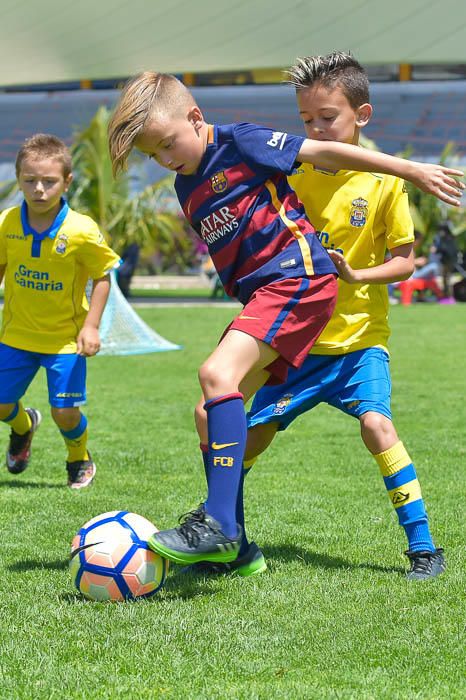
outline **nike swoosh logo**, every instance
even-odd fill
[[[213,442],[211,446],[213,450],[220,450],[229,447],[234,446],[240,444],[237,442],[225,443],[219,444],[215,442]]]
[[[245,315],[240,315],[239,317],[240,319],[251,320],[259,320],[261,319],[257,317],[253,317]]]
[[[97,545],[102,544],[102,542],[96,542],[98,543],[93,542],[93,543],[83,545],[79,547],[72,551],[70,555],[70,559],[72,559],[80,553],[90,547]]]

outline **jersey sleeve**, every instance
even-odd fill
[[[83,235],[83,241],[79,251],[78,258],[80,262],[86,269],[91,279],[98,279],[109,273],[112,269],[116,269],[120,264],[120,256],[115,253],[108,245],[98,227],[95,225],[89,227]]]
[[[0,265],[7,265],[7,254],[5,234],[5,229],[4,222],[6,217],[6,213],[4,211],[0,216]]]
[[[240,123],[235,125],[233,132],[235,144],[245,161],[257,166],[269,168],[273,171],[280,171],[286,174],[291,174],[296,162],[297,157],[305,138],[279,131],[274,131],[269,128],[247,123]]]
[[[412,219],[409,208],[409,201],[407,192],[404,181],[398,178],[394,178],[387,199],[385,211],[385,220],[387,244],[387,248],[390,250],[394,248],[414,241],[414,228]]]

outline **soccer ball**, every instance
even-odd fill
[[[70,566],[71,576],[76,587],[86,598],[97,601],[120,601],[151,596],[158,592],[163,585],[168,571],[168,562],[148,548],[147,540],[157,529],[151,522],[139,515],[125,511],[112,511],[97,516],[85,523],[72,540]]]

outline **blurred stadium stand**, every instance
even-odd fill
[[[380,149],[390,153],[397,153],[409,146],[413,148],[413,157],[423,160],[436,160],[449,140],[455,142],[461,161],[466,160],[466,81],[416,82],[376,83],[372,85],[371,96],[375,114],[363,134],[375,141]],[[101,104],[112,109],[119,91],[103,89],[53,92],[11,93],[0,94],[0,164],[12,163],[22,141],[34,132],[53,132],[71,145],[73,132],[86,126]],[[208,121],[222,123],[237,121],[252,121],[295,133],[302,133],[302,125],[295,107],[293,90],[286,85],[249,85],[225,87],[196,87],[192,89]]]

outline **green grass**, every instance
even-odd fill
[[[141,297],[158,299],[159,298],[210,298],[212,293],[211,288],[175,289],[145,289],[131,288],[131,296],[134,298]]]
[[[423,584],[405,581],[404,536],[392,511],[376,466],[360,441],[357,422],[323,405],[296,422],[279,438],[254,468],[247,484],[247,518],[250,535],[262,546],[270,569],[255,579],[188,580],[173,566],[163,591],[152,599],[130,604],[98,604],[84,601],[72,586],[67,567],[68,548],[75,531],[92,516],[111,509],[128,509],[146,516],[162,528],[172,526],[177,516],[196,505],[204,493],[203,475],[191,410],[198,398],[197,367],[213,347],[232,314],[232,309],[140,309],[140,314],[164,336],[185,346],[183,351],[124,358],[98,357],[89,362],[88,405],[91,445],[99,468],[95,486],[83,493],[71,493],[65,488],[64,447],[48,413],[44,378],[40,375],[30,388],[26,402],[41,409],[45,419],[34,441],[33,463],[23,476],[0,476],[1,522],[0,568],[0,694],[2,698],[177,699],[270,698],[457,699],[466,697],[465,630],[465,536],[464,441],[466,379],[464,362],[465,307],[416,306],[392,309],[393,414],[397,429],[415,461],[437,543],[445,547],[449,567],[444,577]]]

